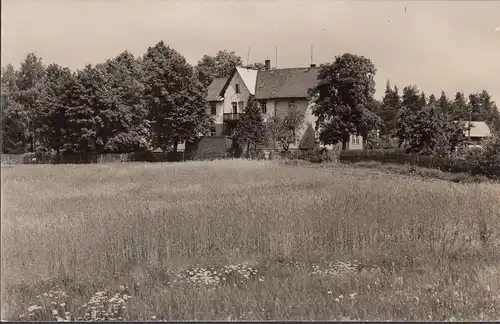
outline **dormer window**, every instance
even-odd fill
[[[236,84],[235,87],[235,91],[238,95],[240,92],[240,88],[239,84]]]

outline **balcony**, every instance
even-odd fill
[[[224,113],[223,116],[223,122],[234,122],[239,120],[240,113]]]

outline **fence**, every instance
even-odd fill
[[[133,153],[127,153],[115,154],[111,153],[107,154],[66,154],[62,155],[50,154],[36,154],[32,153],[22,154],[1,154],[1,164],[87,164],[108,163],[131,162],[176,162],[184,160],[184,152],[179,152],[175,153],[171,152],[135,152]]]

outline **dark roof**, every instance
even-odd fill
[[[227,81],[227,78],[217,78],[210,84],[207,91],[207,95],[206,100],[209,101],[217,101],[220,97],[221,92],[225,85]]]
[[[255,93],[256,99],[285,98],[308,98],[308,90],[318,84],[317,76],[319,71],[319,67],[307,68],[292,68],[263,71],[258,71]]]

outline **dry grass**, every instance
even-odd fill
[[[73,318],[162,319],[180,320],[187,319],[432,319],[500,319],[500,244],[500,186],[493,184],[459,184],[408,179],[371,170],[342,167],[316,168],[255,161],[235,160],[170,164],[48,165],[20,165],[2,170],[2,319],[34,318],[38,319]]]

